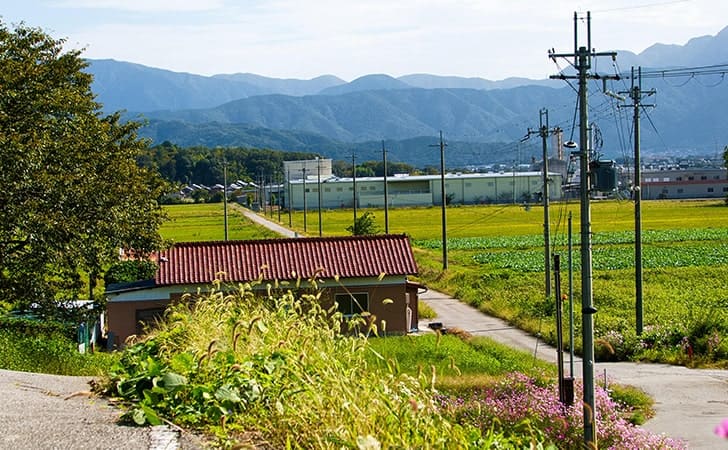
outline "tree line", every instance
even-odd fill
[[[211,148],[202,146],[180,147],[166,140],[162,144],[146,149],[136,160],[141,167],[158,172],[162,178],[177,185],[187,185],[198,184],[209,186],[224,183],[224,169],[227,168],[227,177],[228,183],[238,180],[257,183],[278,182],[283,179],[282,169],[284,161],[305,160],[314,160],[319,154],[304,152],[290,152],[278,150],[240,147],[221,147]],[[365,161],[356,164],[356,176],[384,176],[384,161]],[[341,177],[352,177],[352,165],[350,161],[336,160],[332,162],[332,174]],[[387,171],[389,176],[399,173],[419,173],[415,167],[401,162],[387,163]]]

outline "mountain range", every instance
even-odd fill
[[[129,118],[143,118],[148,121],[140,133],[158,143],[169,141],[181,146],[240,146],[316,152],[330,158],[349,159],[352,152],[377,154],[385,140],[393,158],[419,166],[436,164],[439,152],[422,150],[425,142],[434,143],[441,130],[448,141],[448,159],[464,166],[498,162],[528,161],[540,147],[537,136],[522,144],[521,140],[539,126],[540,109],[549,109],[549,126],[563,129],[568,140],[577,134],[575,81],[513,78],[497,81],[476,78],[415,74],[395,78],[384,74],[370,74],[348,82],[327,74],[310,80],[270,78],[246,73],[207,76],[179,73],[115,60],[89,60],[88,71],[95,76],[92,87],[105,112],[124,110]],[[696,37],[683,46],[656,44],[637,54],[619,50],[615,65],[606,60],[601,66],[625,75],[631,66],[643,67],[642,91],[656,90],[656,95],[643,98],[643,116],[641,142],[644,153],[713,155],[728,142],[728,117],[723,112],[728,101],[728,83],[723,83],[728,57],[728,27],[715,36]],[[624,79],[605,85],[596,81],[589,84],[590,114],[596,149],[607,158],[631,155],[631,99],[621,102],[603,93],[604,87],[625,97],[633,80]],[[669,69],[694,66],[694,75],[673,78]],[[713,75],[702,74],[698,67],[720,65]]]

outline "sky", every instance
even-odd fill
[[[728,25],[728,0],[613,0],[587,1],[541,0],[137,0],[0,0],[0,16],[6,25],[23,23],[41,28],[55,38],[65,38],[67,48],[83,49],[83,58],[126,61],[169,70],[204,75],[228,73],[253,73],[270,77],[308,79],[329,73],[347,81],[369,74],[387,74],[395,77],[415,73],[475,77],[497,80],[512,77],[542,79],[560,71],[546,53],[553,48],[558,53],[574,52],[574,12],[578,18],[576,27],[580,46],[587,46],[586,11],[591,13],[591,44],[596,51],[628,50],[637,53],[656,43],[684,45],[691,38],[716,34]]]

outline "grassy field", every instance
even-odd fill
[[[163,237],[179,242],[224,240],[224,208],[222,202],[213,204],[190,204],[168,205],[164,207],[171,221],[164,224],[160,230]],[[237,205],[228,204],[228,236],[230,240],[260,239],[277,237],[277,234],[265,228],[254,224],[243,215]]]
[[[534,205],[528,209],[518,205],[489,205],[485,206],[452,206],[447,209],[447,228],[448,238],[467,237],[491,237],[543,234],[543,207]],[[643,230],[650,230],[708,228],[723,228],[727,226],[728,211],[721,200],[706,201],[642,201]],[[393,209],[389,211],[390,233],[405,233],[417,240],[441,238],[441,207]],[[634,228],[634,203],[627,201],[592,201],[592,233],[630,230]],[[579,233],[579,202],[551,203],[550,212],[552,235],[566,234],[568,214],[572,212],[574,234]],[[345,229],[353,224],[353,209],[339,210],[325,210],[322,214],[323,230],[325,235],[346,235],[350,233]],[[309,235],[318,234],[318,210],[309,210],[306,216]],[[384,210],[357,209],[358,217],[369,211],[373,213],[380,228],[384,231]],[[303,211],[297,211],[292,214],[292,228],[303,234]],[[288,214],[283,214],[281,224],[289,226]]]

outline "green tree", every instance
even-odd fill
[[[374,214],[370,212],[365,212],[363,215],[358,217],[355,221],[353,225],[346,228],[351,234],[355,236],[366,235],[374,235],[379,233],[380,229],[376,223]]]
[[[163,244],[157,229],[165,218],[157,200],[168,187],[157,173],[138,167],[137,160],[149,144],[137,138],[138,122],[121,122],[119,114],[103,115],[91,89],[92,76],[83,71],[87,67],[78,50],[64,51],[64,40],[54,39],[39,29],[20,24],[11,29],[0,20],[0,162],[3,184],[0,194],[3,218],[0,222],[0,300],[23,305],[34,303],[51,306],[61,301],[79,298],[84,286],[83,273],[88,275],[89,296],[93,297],[95,284],[107,266],[117,258],[119,248],[132,248],[143,254],[158,248]]]

